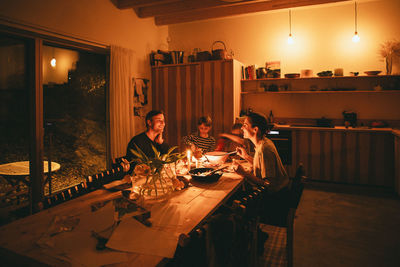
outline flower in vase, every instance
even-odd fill
[[[140,148],[135,145],[136,149],[131,149],[131,152],[137,157],[132,161],[138,163],[135,167],[134,172],[136,176],[147,177],[143,185],[141,185],[141,190],[139,191],[141,195],[150,195],[153,191],[157,197],[161,193],[165,194],[165,193],[181,188],[181,183],[176,183],[176,164],[178,160],[183,159],[186,155],[179,153],[173,153],[177,147],[171,147],[166,154],[161,154],[153,145],[152,147],[155,156],[152,158],[147,157]],[[175,165],[175,171],[171,171],[171,165]],[[164,167],[168,166],[168,168]]]
[[[382,57],[385,61],[387,74],[390,75],[392,71],[392,69],[393,59],[396,57],[400,57],[400,42],[396,40],[392,40],[394,41],[387,41],[382,44],[381,44],[379,52]]]
[[[134,169],[134,173],[138,176],[147,176],[151,174],[151,170],[149,166],[143,163],[141,164],[137,164]]]

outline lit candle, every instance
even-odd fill
[[[199,163],[198,159],[195,159],[195,162],[196,168],[199,168]]]
[[[188,170],[189,171],[190,171],[191,159],[191,155],[190,150],[187,150],[187,156],[188,168],[187,166]]]

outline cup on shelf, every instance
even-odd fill
[[[334,70],[334,76],[343,76],[343,68],[337,68],[335,69]]]
[[[303,69],[305,70],[301,70],[301,76],[299,76],[303,78],[308,77],[312,77],[313,75],[313,71],[310,69]]]

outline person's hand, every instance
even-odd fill
[[[249,155],[247,153],[245,149],[246,148],[240,147],[242,146],[238,146],[236,147],[237,155],[239,155],[241,158],[246,159],[244,158]]]
[[[203,153],[202,149],[195,147],[197,148],[193,151],[193,155],[196,159],[200,159],[202,157]]]
[[[161,144],[165,141],[164,140],[162,136],[162,133],[160,133],[160,134],[156,136],[155,141],[156,143]]]
[[[233,168],[237,174],[244,176],[248,173],[247,172],[241,164],[235,163],[234,167]]]
[[[124,158],[122,158],[121,166],[123,167],[123,171],[126,172],[128,172],[130,168],[130,163]]]

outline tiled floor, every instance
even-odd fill
[[[361,186],[342,185],[312,182],[306,185],[301,202],[296,214],[294,236],[294,267],[324,266],[352,266],[400,266],[400,198],[393,193],[386,189],[380,188]]]

